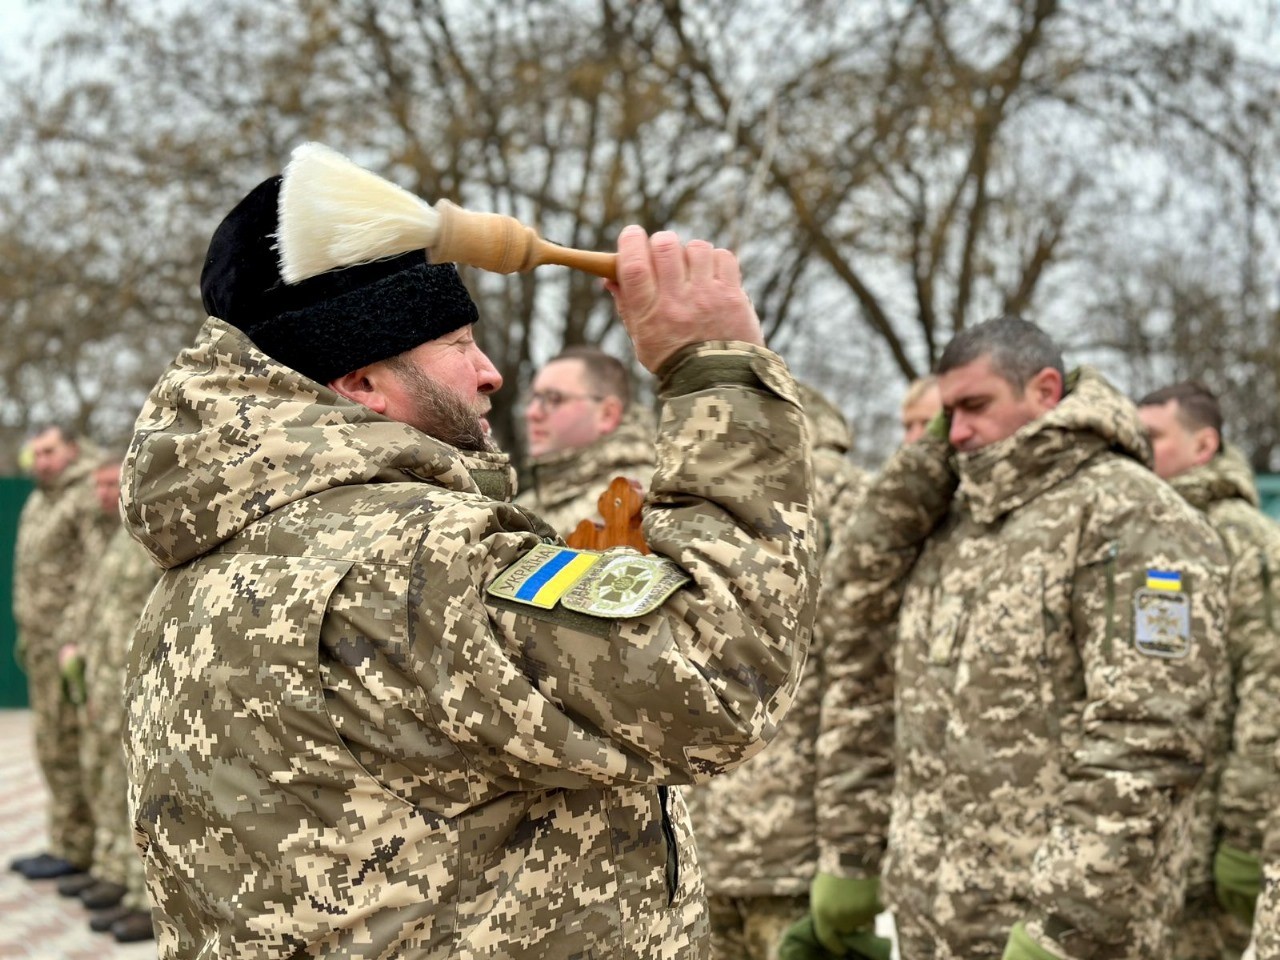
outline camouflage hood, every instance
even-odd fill
[[[1084,464],[1103,451],[1111,450],[1150,466],[1150,448],[1134,404],[1093,369],[1084,366],[1068,375],[1067,394],[1058,406],[1010,436],[973,453],[955,456],[960,479],[959,494],[978,523],[989,523],[1030,502],[1075,473]]]
[[[289,503],[340,485],[417,481],[506,500],[514,481],[504,454],[467,454],[344,398],[263,354],[243,334],[216,318],[208,318],[194,345],[178,356],[153,389],[139,417],[126,460],[122,489],[125,520],[133,535],[165,569],[180,565],[217,547],[255,521]]]
[[[1206,464],[1192,469],[1170,480],[1171,485],[1193,506],[1202,511],[1207,510],[1212,504],[1231,499],[1242,499],[1257,508],[1260,502],[1252,469],[1239,449],[1231,445],[1225,445],[1219,453]]]
[[[584,488],[595,485],[600,478],[627,474],[639,466],[647,467],[645,481],[655,462],[655,428],[653,413],[641,404],[632,404],[617,429],[586,446],[559,451],[531,460],[531,486],[536,491],[538,504],[555,505],[578,496]]]
[[[844,456],[852,448],[853,440],[852,432],[840,411],[825,397],[815,389],[804,384],[800,384],[800,398],[809,426],[814,450],[828,449]]]

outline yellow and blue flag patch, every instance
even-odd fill
[[[1182,588],[1182,576],[1180,572],[1148,568],[1146,575],[1146,589],[1174,592],[1180,592]]]
[[[501,574],[487,590],[491,594],[545,609],[552,609],[564,594],[593,566],[600,560],[600,554],[543,544],[533,549]]]
[[[486,589],[490,595],[548,610],[559,604],[568,610],[605,618],[625,618],[641,616],[658,608],[676,590],[690,581],[689,575],[669,559],[628,550],[611,550],[606,553],[579,550],[541,543],[502,571]]]

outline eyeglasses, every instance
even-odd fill
[[[541,391],[533,391],[528,394],[525,404],[526,408],[531,408],[535,405],[539,405],[548,413],[553,413],[567,402],[574,400],[588,400],[599,401],[605,398],[599,395],[577,394],[566,393],[553,389]]]

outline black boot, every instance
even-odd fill
[[[60,895],[66,897],[77,897],[85,890],[94,885],[97,881],[87,872],[67,874],[59,879],[57,885],[57,890]]]
[[[131,911],[127,915],[113,924],[111,928],[112,934],[117,941],[122,943],[146,941],[154,939],[154,932],[150,911]]]
[[[55,879],[76,873],[84,872],[85,868],[74,864],[64,859],[47,854],[42,854],[24,862],[19,866],[15,866],[16,870],[28,879],[33,880],[42,880]]]
[[[102,933],[110,933],[113,924],[134,912],[129,908],[122,905],[118,905],[108,909],[94,913],[89,920],[89,926],[92,931]]]
[[[86,907],[92,910],[104,909],[118,905],[126,892],[126,888],[122,885],[104,881],[100,881],[85,889],[79,894],[79,898]]]

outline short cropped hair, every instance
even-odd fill
[[[938,364],[937,373],[942,374],[967,365],[983,357],[989,358],[993,372],[1017,389],[1024,389],[1031,378],[1045,368],[1053,368],[1065,379],[1065,369],[1060,347],[1036,325],[1013,314],[1007,314],[983,322],[962,331],[953,338],[944,350]]]
[[[29,432],[29,437],[33,439],[50,430],[56,431],[63,442],[70,444],[79,444],[79,433],[72,427],[63,423],[53,422],[36,424]]]
[[[1223,418],[1218,397],[1207,385],[1197,380],[1185,380],[1153,391],[1138,401],[1138,406],[1162,406],[1171,401],[1177,401],[1177,418],[1184,428],[1192,431],[1211,426],[1221,437],[1223,426]]]
[[[547,363],[573,359],[582,361],[590,388],[601,396],[615,396],[621,400],[624,412],[629,406],[632,398],[632,378],[627,366],[615,357],[597,347],[588,345],[576,345],[564,349]]]
[[[930,390],[937,386],[937,375],[929,374],[912,381],[908,386],[901,402],[903,408],[909,407],[918,401]]]

